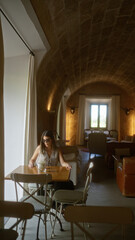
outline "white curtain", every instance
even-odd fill
[[[85,116],[84,117],[85,119],[84,122],[85,120],[84,125],[84,129],[89,129],[90,127],[90,101],[91,100],[87,99],[85,101]]]
[[[112,96],[111,107],[111,129],[114,129],[119,130],[120,113],[120,96],[115,95],[117,96]]]
[[[3,41],[1,25],[1,18],[0,20],[0,68],[1,66],[0,71],[0,200],[3,200],[4,198],[4,109],[3,88],[3,82],[4,64],[4,58],[3,45]],[[3,219],[0,219],[0,225],[2,228],[3,220]]]
[[[120,132],[120,96],[114,96],[116,95],[112,96],[111,106],[110,119],[110,129],[114,129],[118,131],[119,134]]]
[[[84,95],[80,95],[79,99],[79,103],[78,116],[78,121],[77,136],[77,145],[83,145],[84,143],[84,130],[85,114],[85,97]]]
[[[3,45],[3,41],[1,25],[1,18],[0,20],[0,68],[1,66],[0,73],[0,200],[3,200],[4,198],[4,105],[3,100],[4,102],[3,95],[3,82],[4,64],[4,58]],[[4,218],[0,218],[0,228],[3,228],[4,226]]]
[[[37,145],[37,111],[36,92],[36,80],[34,72],[34,56],[30,54],[29,65],[29,70],[28,81],[27,90],[26,103],[26,107],[25,126],[25,133],[24,152],[24,164],[26,164],[27,165],[29,160],[32,155],[34,150]]]

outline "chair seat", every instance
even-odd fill
[[[53,196],[53,200],[57,201],[57,202],[61,201],[59,202],[66,203],[74,203],[78,202],[76,203],[80,202],[81,203],[83,199],[83,192],[74,190],[58,190],[58,192],[57,190]]]
[[[31,203],[34,207],[35,213],[40,213],[44,212],[44,205],[40,203],[37,201],[38,199],[40,201],[44,203],[44,196],[35,196],[36,200],[35,200],[31,197],[24,202],[26,202]],[[46,207],[46,211],[49,211],[52,206],[52,201],[48,196],[47,198]],[[20,201],[23,202],[26,198],[26,196],[25,196],[21,198]]]

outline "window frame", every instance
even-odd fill
[[[95,130],[93,129],[98,130],[107,130],[108,128],[108,104],[106,103],[90,103],[90,107],[89,111],[90,115],[89,114],[90,118],[90,122],[89,120],[90,125],[90,129],[91,129]],[[98,105],[98,126],[96,127],[92,127],[91,124],[91,106],[94,105]],[[106,123],[106,127],[105,128],[101,127],[99,127],[100,120],[99,122],[100,117],[99,119],[100,113],[100,106],[102,105],[106,105],[107,109]]]

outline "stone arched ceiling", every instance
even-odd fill
[[[39,69],[37,82],[38,88],[38,98],[42,98],[43,108],[50,97],[51,99],[51,109],[55,108],[59,102],[64,92],[65,92],[68,87],[72,93],[82,86],[89,83],[98,81],[111,82],[128,90],[134,95],[135,89],[135,0],[39,0],[41,1],[31,0],[31,2],[40,22],[50,44],[51,48],[44,58]]]

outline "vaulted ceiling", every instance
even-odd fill
[[[72,93],[85,84],[102,81],[110,83],[111,82],[128,90],[133,95],[135,91],[135,0],[39,0],[30,0],[33,7],[36,13],[40,23],[46,35],[51,47],[49,51],[44,58],[39,69],[37,77],[37,82],[38,96],[39,102],[42,98],[42,108],[44,108],[49,98],[51,98],[51,107],[52,109],[56,107],[65,91],[69,88]]]

